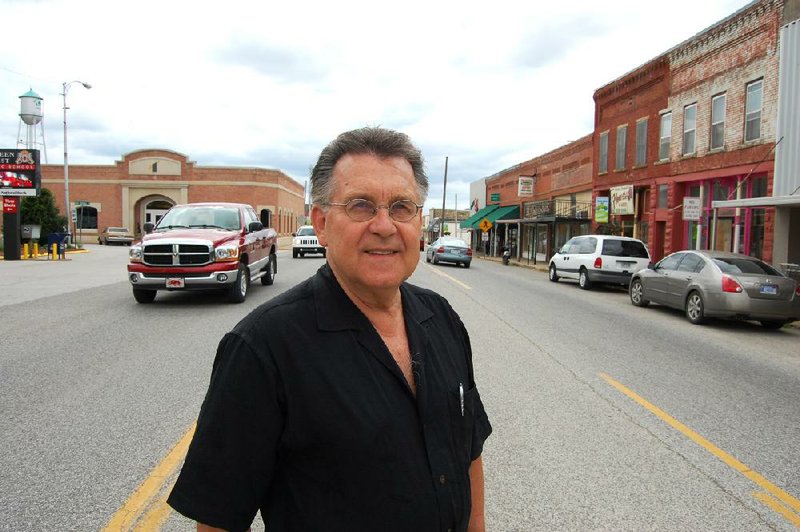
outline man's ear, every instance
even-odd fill
[[[325,231],[326,229],[326,214],[322,208],[316,205],[312,206],[311,215],[312,224],[314,228],[319,243],[323,246],[327,246],[327,239]]]

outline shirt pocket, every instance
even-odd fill
[[[476,387],[468,389],[462,385],[448,394],[448,404],[452,441],[459,474],[466,475],[471,461],[473,435],[476,418],[476,404],[478,400],[478,391]]]

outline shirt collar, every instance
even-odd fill
[[[317,321],[321,330],[336,330],[361,329],[370,324],[367,318],[349,298],[339,284],[329,265],[327,263],[318,270],[313,282]],[[433,313],[412,290],[408,283],[403,283],[400,288],[403,305],[403,310],[406,320],[410,319],[419,324],[433,317]]]

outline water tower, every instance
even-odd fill
[[[21,111],[19,115],[21,119],[18,130],[18,135],[17,148],[23,147],[27,149],[40,149],[44,156],[44,162],[47,163],[47,155],[44,134],[43,125],[42,98],[31,89],[26,93],[18,97],[21,99]],[[21,134],[22,126],[23,122],[26,126],[26,132],[24,140]]]

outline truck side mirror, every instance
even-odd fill
[[[146,222],[144,225],[144,230],[146,234],[147,234],[151,233],[154,229],[155,225],[151,222]]]
[[[263,226],[262,222],[254,221],[249,223],[248,228],[248,232],[254,232],[262,230],[264,226]]]

